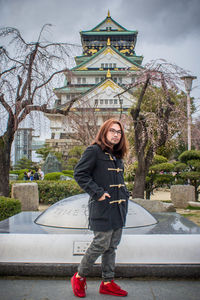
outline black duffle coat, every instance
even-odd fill
[[[125,185],[123,173],[124,173],[124,168],[123,161],[115,157],[107,151],[103,151],[99,145],[95,144],[88,147],[83,154],[74,171],[74,178],[83,190],[90,195],[89,204],[89,228],[94,231],[107,231],[114,229],[122,228],[125,224],[128,206],[129,193]],[[106,199],[102,201],[97,201],[106,192],[110,193],[111,198],[106,197]]]

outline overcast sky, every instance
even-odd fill
[[[174,63],[183,68],[190,71],[192,75],[196,75],[199,78],[192,83],[194,88],[191,94],[194,98],[200,114],[200,12],[200,0],[94,0],[0,0],[0,27],[9,26],[15,27],[19,29],[23,37],[28,41],[32,41],[36,39],[41,28],[45,23],[50,23],[54,25],[47,34],[48,39],[54,41],[67,42],[80,44],[80,36],[79,31],[91,29],[103,20],[106,16],[109,8],[112,18],[127,29],[134,30],[138,30],[138,36],[136,48],[136,55],[144,55],[144,63],[154,59],[163,58],[170,62]]]

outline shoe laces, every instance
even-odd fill
[[[116,289],[121,290],[120,286],[115,283],[114,280],[111,280],[111,285]]]
[[[79,285],[79,289],[82,290],[87,289],[87,285],[86,280],[85,278],[77,278],[78,280]]]

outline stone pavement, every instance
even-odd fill
[[[200,300],[200,280],[194,280],[172,279],[174,280],[166,279],[159,280],[149,279],[119,279],[115,281],[123,288],[130,292],[127,298],[117,297],[99,294],[98,291],[100,279],[87,279],[87,294],[86,299],[91,300],[104,300],[119,299],[142,300]],[[79,299],[73,295],[70,283],[70,278],[42,278],[37,277],[33,278],[29,277],[0,277],[0,300],[68,300]]]

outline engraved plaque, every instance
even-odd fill
[[[89,194],[81,194],[79,195],[72,196],[58,202],[51,206],[38,217],[36,218],[35,223],[39,225],[54,227],[63,228],[88,229],[88,208]],[[129,200],[128,212],[127,217],[126,224],[125,228],[131,228],[148,226],[153,225],[157,223],[157,221],[148,211],[138,204],[133,202]]]
[[[79,241],[74,241],[73,244],[73,255],[84,255],[91,242]]]

